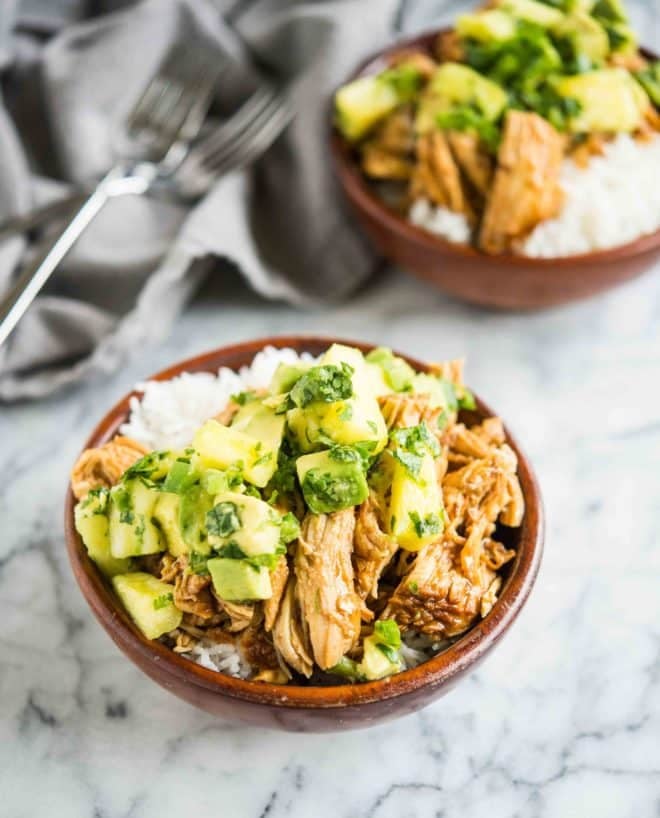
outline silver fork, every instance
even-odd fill
[[[211,131],[197,143],[193,144],[181,165],[163,178],[159,177],[157,181],[164,182],[169,193],[186,201],[195,200],[205,193],[217,177],[232,170],[244,167],[253,161],[271,145],[293,117],[293,111],[285,92],[269,83],[258,88],[229,120]],[[14,217],[0,224],[0,242],[13,235],[26,232],[45,224],[62,218],[81,205],[87,196],[77,191],[62,198],[20,216]]]
[[[116,162],[73,216],[69,218],[44,255],[21,272],[9,293],[0,304],[0,346],[5,341],[59,264],[104,205],[113,197],[130,193],[143,194],[158,180],[172,176],[187,156],[191,143],[200,131],[210,104],[214,83],[222,66],[216,57],[212,62],[202,49],[186,45],[172,49],[128,116],[122,145],[117,145]]]

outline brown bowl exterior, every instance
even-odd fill
[[[208,670],[174,653],[162,644],[148,640],[137,630],[88,556],[74,525],[73,513],[75,500],[69,486],[66,499],[65,528],[68,555],[78,584],[97,619],[119,648],[150,678],[182,699],[208,712],[226,719],[263,727],[299,732],[325,732],[366,727],[417,711],[446,693],[490,652],[516,619],[532,588],[541,560],[544,532],[542,500],[535,477],[527,459],[507,431],[508,441],[519,457],[519,474],[526,505],[526,513],[515,543],[517,554],[500,596],[489,615],[443,653],[418,667],[386,680],[350,686],[314,687],[271,685],[246,681]],[[355,342],[326,338],[296,336],[262,339],[216,350],[176,365],[154,376],[155,380],[165,380],[183,372],[216,371],[221,365],[236,369],[251,362],[255,354],[266,346],[288,347],[318,355],[333,342],[350,344],[366,351],[372,347]],[[128,416],[130,395],[126,395],[101,421],[87,442],[86,447],[97,446],[111,439]],[[476,416],[489,416],[494,413],[479,400]],[[414,367],[424,371],[426,365],[407,357]]]
[[[413,225],[386,205],[377,197],[360,170],[350,146],[333,127],[330,136],[330,149],[339,182],[357,220],[379,254],[441,289],[465,301],[494,308],[523,310],[543,308],[579,300],[606,290],[635,277],[649,269],[660,256],[660,230],[622,246],[602,251],[553,259],[534,259],[510,255],[490,256],[467,246],[449,242]],[[388,56],[409,48],[430,51],[437,36],[443,30],[436,30],[392,45],[367,59],[347,80],[380,70],[386,65]],[[648,59],[657,59],[651,52],[642,51]]]

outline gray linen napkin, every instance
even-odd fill
[[[224,259],[237,266],[262,296],[302,303],[343,298],[364,281],[374,268],[374,257],[338,199],[326,148],[329,92],[365,54],[381,46],[410,20],[414,26],[457,12],[462,4],[445,0],[343,0],[300,3],[295,0],[142,0],[106,0],[95,5],[97,14],[83,20],[88,4],[82,0],[4,0],[0,13],[0,68],[3,72],[6,110],[0,104],[0,220],[25,211],[35,204],[61,194],[68,185],[99,177],[112,163],[112,134],[164,54],[179,37],[196,35],[222,50],[241,50],[234,31],[268,71],[294,81],[296,118],[284,134],[251,171],[224,177],[192,211],[155,199],[128,197],[110,202],[71,253],[0,352],[0,400],[42,397],[65,385],[116,369],[131,350],[164,336],[213,260]],[[8,287],[18,262],[32,252],[21,237],[0,245],[0,294]],[[250,85],[248,70],[228,88],[221,84],[219,104],[229,111]]]

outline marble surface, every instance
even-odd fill
[[[217,282],[191,307],[163,347],[144,351],[117,376],[42,404],[0,409],[0,520],[0,815],[4,818],[167,818],[184,815],[235,818],[476,818],[483,816],[538,818],[647,818],[660,815],[660,542],[658,536],[658,464],[660,460],[660,279],[658,271],[609,295],[581,304],[534,315],[498,315],[461,305],[400,274],[384,275],[367,291],[341,307],[305,313],[260,301],[235,281]],[[548,510],[547,550],[537,585],[517,624],[487,662],[444,700],[406,719],[363,732],[330,736],[296,736],[227,725],[191,708],[155,686],[124,659],[93,618],[74,583],[65,554],[62,530],[62,502],[69,468],[93,424],[139,378],[175,360],[230,341],[290,331],[329,333],[389,344],[421,357],[467,354],[469,382],[507,418],[537,467]]]

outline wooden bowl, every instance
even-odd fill
[[[65,528],[68,553],[76,580],[95,616],[122,652],[150,678],[188,703],[229,720],[283,730],[306,732],[334,731],[365,727],[416,711],[448,692],[494,648],[516,619],[533,586],[541,560],[544,533],[542,499],[531,466],[511,436],[506,434],[519,459],[519,476],[527,508],[522,525],[507,542],[517,550],[499,598],[489,615],[443,652],[422,665],[385,680],[355,685],[316,687],[276,685],[241,680],[202,667],[176,654],[161,643],[148,640],[139,632],[88,555],[74,525],[75,499],[69,487],[66,499]],[[268,345],[319,354],[337,339],[297,336],[261,339],[215,350],[178,364],[154,376],[155,380],[167,380],[183,372],[216,372],[221,365],[236,369],[251,362],[257,352]],[[130,395],[126,396],[104,416],[84,446],[99,446],[111,439],[128,416]],[[471,420],[494,414],[480,400]],[[351,341],[339,341],[367,350],[371,347]],[[414,367],[424,371],[425,365],[408,357]]]
[[[358,221],[379,254],[441,289],[463,300],[485,306],[508,309],[529,309],[547,307],[581,299],[604,291],[643,273],[660,257],[660,230],[629,243],[611,249],[553,259],[528,258],[509,254],[497,256],[488,255],[469,246],[452,243],[413,225],[384,203],[376,194],[357,164],[355,152],[347,141],[331,126],[330,147],[339,183]],[[358,67],[346,81],[383,70],[392,54],[414,47],[430,53],[434,40],[444,29],[430,32],[396,43],[371,56]],[[651,52],[642,51],[650,59],[657,59]]]

